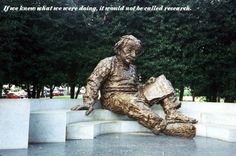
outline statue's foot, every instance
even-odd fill
[[[196,129],[194,125],[189,123],[170,123],[172,124],[168,124],[164,130],[161,132],[165,134],[165,135],[174,136],[182,137],[191,139],[192,138],[196,135]]]
[[[191,123],[196,124],[198,121],[196,119],[189,117],[186,116],[180,113],[174,112],[174,113],[167,115],[165,116],[167,117],[165,117],[168,123]]]
[[[168,124],[166,120],[162,120],[160,124],[158,124],[152,129],[151,130],[153,133],[157,135],[161,132],[166,129],[167,124]]]

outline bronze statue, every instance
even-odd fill
[[[142,125],[148,128],[155,134],[163,133],[167,135],[178,136],[190,138],[194,137],[196,133],[196,127],[192,124],[197,123],[197,120],[186,116],[177,112],[177,110],[182,104],[176,99],[175,92],[170,82],[162,75],[156,78],[152,77],[144,85],[140,84],[139,79],[136,72],[136,68],[133,64],[141,46],[141,41],[131,35],[125,35],[115,44],[114,49],[116,55],[111,57],[106,58],[100,61],[90,76],[87,81],[86,91],[83,97],[84,106],[76,106],[71,109],[75,111],[79,110],[86,109],[86,115],[89,115],[93,110],[93,106],[98,97],[98,92],[101,91],[101,98],[100,98],[103,108],[107,109],[113,112],[126,115],[131,118],[137,120]],[[163,108],[166,115],[164,120],[150,109],[150,105],[160,103]]]

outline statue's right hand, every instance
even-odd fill
[[[83,106],[79,105],[76,106],[70,109],[73,111],[86,110],[87,110],[85,114],[85,115],[89,115],[93,110],[93,107],[91,106],[81,105]]]

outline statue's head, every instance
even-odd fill
[[[137,54],[139,51],[141,47],[141,41],[137,39],[137,38],[132,35],[125,35],[120,38],[120,40],[115,44],[114,48],[114,52],[115,50],[116,55],[120,57],[124,63],[128,65],[134,62],[136,58]]]

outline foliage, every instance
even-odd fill
[[[38,1],[40,0],[24,1],[15,0],[7,1],[0,1],[0,9],[2,10],[3,6],[9,4],[32,6],[38,5],[69,6],[93,6],[97,7],[102,6],[132,6],[136,5],[143,6],[161,5],[168,6],[184,6],[189,5],[192,10],[179,12],[177,11],[142,12],[134,11],[109,11],[91,12],[87,11],[67,12],[19,12],[5,13],[1,11],[0,16],[0,84],[16,84],[25,88],[33,98],[39,97],[43,86],[54,86],[67,85],[73,88],[76,86],[82,86],[86,84],[86,79],[100,59],[113,55],[112,47],[121,35],[132,34],[142,40],[142,50],[136,63],[144,81],[145,81],[151,76],[158,76],[164,73],[180,93],[180,99],[183,95],[184,87],[190,87],[193,96],[206,96],[207,101],[219,101],[220,98],[224,98],[228,102],[234,102],[236,99],[236,37],[236,2],[232,0],[206,0],[202,1],[198,0],[181,1],[173,0],[135,0],[137,1],[125,0],[116,1],[108,0],[82,0],[78,1],[74,0],[54,0]],[[74,98],[75,93],[72,88],[71,98]]]

